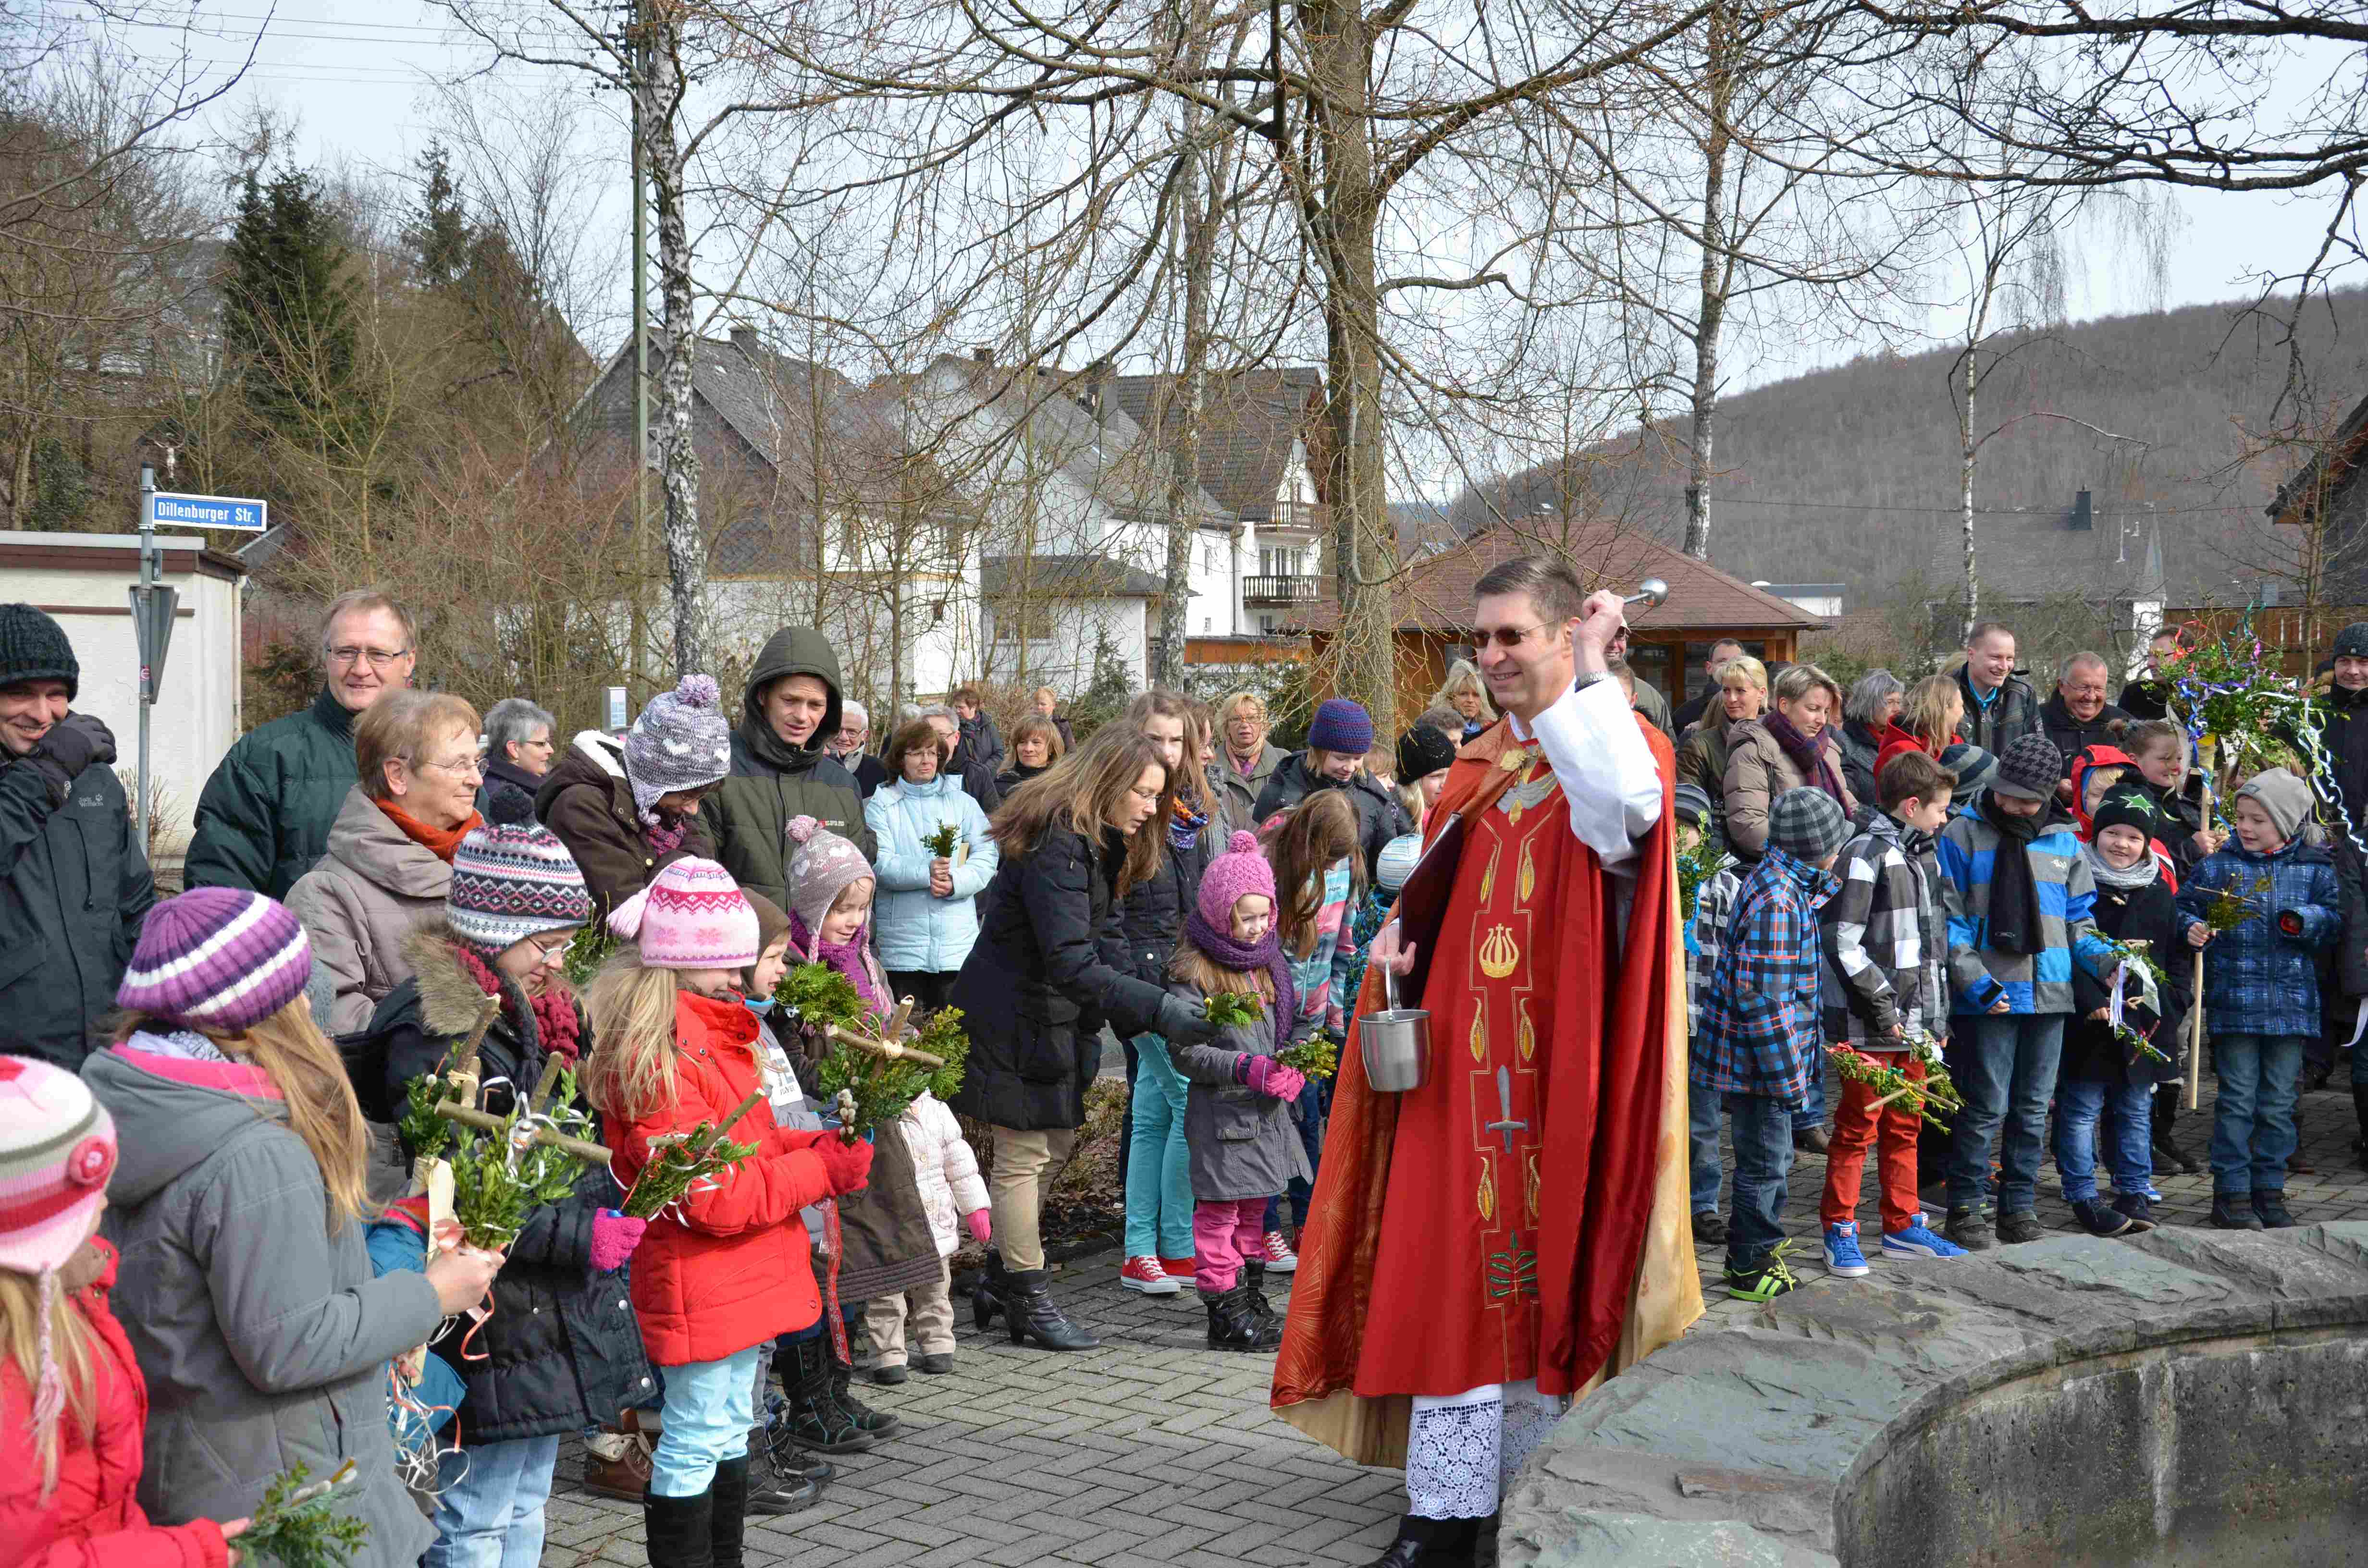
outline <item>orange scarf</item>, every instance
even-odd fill
[[[451,829],[437,829],[422,823],[391,801],[381,801],[375,803],[408,838],[425,847],[449,865],[462,840],[471,830],[482,824],[483,817],[472,811],[466,820]]]

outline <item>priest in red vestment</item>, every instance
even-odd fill
[[[1460,812],[1463,843],[1420,1004],[1430,1013],[1430,1072],[1419,1089],[1390,1095],[1366,1084],[1353,1030],[1342,1057],[1318,1184],[1304,1231],[1271,1398],[1280,1415],[1360,1462],[1405,1464],[1410,1510],[1380,1568],[1439,1568],[1465,1562],[1507,1481],[1578,1392],[1679,1334],[1702,1310],[1687,1210],[1684,1010],[1676,933],[1669,743],[1637,719],[1607,667],[1606,646],[1625,623],[1619,595],[1586,596],[1566,564],[1526,556],[1498,564],[1475,585],[1474,628],[1481,671],[1503,719],[1463,748],[1428,824],[1431,838]],[[1384,967],[1406,974],[1415,956],[1395,921],[1376,936],[1359,1014],[1379,1009]]]

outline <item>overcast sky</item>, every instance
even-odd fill
[[[191,7],[209,20],[208,33],[195,38],[191,52],[219,72],[233,68],[260,29],[257,62],[232,97],[235,107],[268,102],[300,119],[300,160],[316,165],[349,162],[366,168],[406,169],[428,139],[432,81],[483,63],[486,51],[453,32],[438,7],[415,0],[200,0]],[[2291,272],[2303,264],[2318,243],[2325,220],[2325,198],[2174,192],[2182,221],[2170,246],[2166,304],[2178,305],[2235,298],[2264,271]],[[2075,319],[2148,310],[2155,303],[2138,269],[2111,257],[2100,243],[2095,255],[2075,272],[2071,307]],[[622,188],[626,138],[620,115],[615,139],[620,198],[611,210],[620,228],[628,221]],[[161,28],[133,35],[165,50],[177,47],[182,34]],[[1805,368],[1770,362],[1746,375],[1759,382]],[[73,15],[76,0],[51,0],[54,15]],[[216,119],[226,126],[237,111],[228,107]],[[622,289],[614,320],[627,312]]]

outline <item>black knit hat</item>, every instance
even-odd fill
[[[1991,793],[2022,799],[2045,801],[2054,798],[2056,787],[2063,776],[2063,753],[2042,733],[2034,732],[2019,737],[2005,749],[1998,761],[1998,772],[1990,786]]]
[[[0,605],[0,687],[38,680],[61,680],[66,685],[69,700],[78,694],[79,665],[69,640],[58,621],[36,607],[23,602]]]
[[[1457,744],[1437,729],[1424,724],[1416,724],[1397,741],[1395,755],[1398,782],[1408,784],[1450,767],[1455,761]]]
[[[2158,805],[2150,792],[2137,786],[2115,785],[2090,815],[2089,836],[2091,843],[2108,828],[2116,825],[2132,827],[2149,839],[2159,836],[2165,828],[2173,825],[2167,812]]]
[[[2368,621],[2350,623],[2339,632],[2335,640],[2332,657],[2368,657]]]

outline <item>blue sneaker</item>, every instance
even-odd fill
[[[1857,1222],[1851,1221],[1827,1227],[1824,1234],[1824,1252],[1828,1271],[1837,1276],[1847,1278],[1864,1277],[1872,1271],[1859,1245]]]
[[[1898,1231],[1886,1233],[1883,1237],[1882,1251],[1888,1255],[1913,1256],[1954,1257],[1966,1256],[1967,1250],[1926,1227],[1925,1216],[1918,1214],[1916,1223]]]

